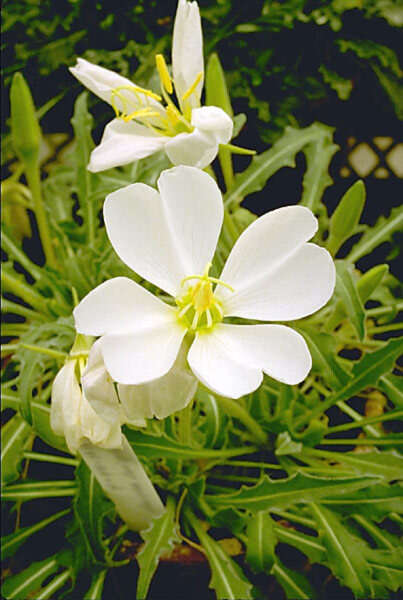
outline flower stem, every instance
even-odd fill
[[[266,444],[268,439],[267,435],[255,419],[251,417],[251,416],[241,404],[231,399],[220,396],[216,396],[217,400],[220,402],[224,409],[230,416],[235,418],[242,422],[247,429],[251,432],[256,442],[260,445]]]
[[[46,261],[48,265],[56,269],[57,265],[51,238],[43,201],[41,189],[40,174],[39,166],[36,163],[26,164],[25,171],[29,186],[32,195],[36,219]]]

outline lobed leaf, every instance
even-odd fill
[[[1,480],[2,486],[19,478],[20,474],[20,467],[24,457],[23,456],[24,451],[32,434],[32,428],[19,414],[15,414],[2,428],[1,433]]]

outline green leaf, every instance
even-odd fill
[[[103,522],[106,515],[114,510],[113,504],[105,497],[101,487],[92,473],[84,461],[81,461],[75,472],[78,486],[77,496],[74,501],[74,510],[82,535],[86,542],[88,550],[95,560],[104,561],[106,553],[106,546],[103,536]]]
[[[216,398],[205,390],[199,389],[197,393],[198,397],[202,404],[203,409],[206,414],[205,431],[205,437],[204,446],[209,448],[222,447],[225,440],[226,432],[225,426],[227,422],[226,416]]]
[[[379,383],[379,388],[386,394],[388,398],[395,406],[399,408],[403,408],[403,383],[401,377],[391,374],[387,375],[384,375],[380,378]]]
[[[325,507],[313,503],[311,506],[312,513],[318,525],[320,534],[320,540],[327,549],[327,562],[329,567],[338,578],[353,591],[356,596],[360,598],[368,598],[371,592],[370,585],[369,585],[371,572],[370,568],[363,554],[362,549],[363,543],[352,535],[337,516]]]
[[[349,188],[340,201],[330,220],[329,227],[329,236],[326,245],[332,255],[336,254],[344,242],[346,240],[354,234],[364,208],[366,193],[364,184],[360,179]]]
[[[9,485],[3,490],[2,495],[3,500],[14,501],[26,501],[44,498],[50,498],[74,496],[77,489],[73,481],[67,480],[47,481],[31,482],[27,482]]]
[[[323,135],[318,139],[314,141],[304,148],[304,152],[307,164],[307,168],[303,178],[303,193],[300,203],[317,213],[320,209],[320,201],[326,188],[333,183],[328,171],[331,160],[333,156],[339,147],[333,143],[333,128],[320,124],[316,125],[322,129]]]
[[[147,596],[150,584],[153,576],[157,568],[160,557],[172,550],[175,544],[180,543],[180,539],[175,529],[175,503],[173,498],[169,497],[167,502],[166,509],[162,516],[154,520],[149,528],[141,533],[145,543],[141,550],[137,555],[137,559],[140,570],[137,586],[137,596],[138,600],[144,600]]]
[[[251,591],[252,585],[245,577],[240,567],[232,560],[215,540],[206,533],[198,520],[189,511],[185,514],[194,529],[205,551],[207,559],[211,568],[212,576],[210,583],[210,587],[214,589],[218,600],[251,600],[252,596]]]
[[[272,573],[283,588],[287,598],[294,600],[313,600],[317,597],[314,591],[306,577],[300,573],[291,570],[287,568],[278,561],[277,561],[272,570]]]
[[[365,556],[372,570],[372,577],[390,590],[397,592],[403,587],[403,552],[401,548],[394,548],[392,551],[366,548],[365,552]]]
[[[27,539],[37,532],[41,530],[58,519],[64,516],[70,512],[70,508],[54,514],[47,518],[31,526],[21,528],[11,534],[1,537],[1,550],[2,560],[14,554],[21,545],[24,544]]]
[[[64,437],[55,434],[50,425],[50,405],[40,402],[32,401],[30,407],[31,408],[32,424],[36,434],[50,446],[65,452],[69,452],[69,451],[66,445]]]
[[[367,354],[358,362],[354,364],[352,371],[352,375],[348,382],[339,390],[329,397],[310,413],[310,419],[331,407],[341,401],[346,400],[358,394],[364,389],[370,386],[376,386],[378,379],[393,369],[394,363],[403,351],[403,339],[392,339],[380,349]],[[304,416],[298,424],[305,420]]]
[[[348,492],[344,495],[339,497],[322,499],[321,503],[333,509],[349,515],[353,513],[359,513],[366,517],[376,521],[380,520],[391,513],[403,513],[403,487],[399,484],[387,485],[380,483],[367,488],[358,490],[352,493]]]
[[[372,452],[359,454],[350,452],[327,452],[330,462],[334,463],[336,462],[350,466],[358,473],[368,476],[381,477],[387,481],[392,481],[401,478],[403,473],[403,457],[397,452],[392,450],[385,452]],[[303,452],[300,456],[303,461]],[[324,439],[323,443],[327,443]],[[307,453],[309,457],[309,449]]]
[[[345,261],[336,261],[336,293],[342,302],[347,315],[357,332],[359,339],[363,340],[365,336],[365,313],[364,308],[356,287],[352,272],[352,265],[350,265]]]
[[[312,367],[313,371],[319,374],[330,383],[336,387],[339,387],[344,384],[349,380],[350,376],[340,365],[336,358],[336,340],[334,336],[324,333],[320,333],[312,327],[306,327],[302,328],[296,328],[303,336],[307,343],[312,359],[313,365]]]
[[[90,588],[89,588],[84,597],[84,600],[102,600],[105,580],[106,574],[107,576],[108,570],[106,569],[98,569],[92,576]]]
[[[282,456],[292,454],[297,454],[301,451],[303,446],[301,442],[295,442],[290,436],[289,432],[286,431],[279,434],[276,440],[276,447],[275,452],[276,456]]]
[[[39,591],[43,582],[57,571],[59,567],[57,554],[42,561],[34,562],[27,568],[21,572],[5,580],[2,586],[2,592],[6,600],[27,600],[30,596],[38,598],[38,595],[33,596],[34,593]]]
[[[302,533],[286,527],[277,525],[275,527],[275,532],[280,543],[281,542],[287,544],[298,549],[308,557],[311,563],[319,563],[323,562],[323,558],[325,553],[325,549],[318,541],[316,537]]]
[[[325,83],[329,84],[332,89],[336,92],[340,100],[347,100],[350,96],[353,86],[352,80],[345,78],[341,76],[336,72],[327,68],[323,63],[318,70],[322,75]]]
[[[357,283],[357,290],[361,300],[363,304],[370,298],[372,294],[377,288],[381,283],[384,277],[389,271],[389,266],[386,264],[382,264],[374,267],[361,276]]]
[[[215,506],[227,506],[238,507],[255,512],[262,510],[281,509],[295,503],[309,503],[326,496],[344,494],[369,485],[379,480],[368,477],[336,478],[316,477],[299,472],[286,479],[274,480],[265,475],[255,486],[242,486],[240,490],[232,494],[218,495],[206,495],[205,499]]]
[[[281,168],[286,166],[291,167],[295,166],[295,158],[296,154],[312,141],[320,139],[327,135],[320,124],[314,124],[304,129],[295,129],[291,127],[287,127],[283,136],[267,151],[257,156],[253,157],[250,165],[241,173],[236,175],[234,184],[227,193],[225,199],[225,205],[230,206],[240,203],[245,196],[254,192],[261,190],[272,175]]]
[[[267,512],[259,511],[249,521],[247,527],[247,536],[246,559],[254,572],[257,573],[262,572],[269,573],[276,559],[275,552],[275,548],[277,541],[273,520]]]
[[[23,454],[32,433],[32,428],[19,414],[15,414],[2,428],[1,433],[1,480],[2,486],[19,478],[20,474],[20,468],[23,458]]]
[[[362,257],[368,254],[382,243],[390,240],[393,233],[400,230],[403,225],[403,207],[396,207],[391,210],[389,217],[381,216],[373,227],[367,229],[357,243],[353,246],[352,250],[348,256],[348,259],[353,262],[357,262]]]
[[[255,448],[251,446],[219,450],[199,448],[192,448],[178,443],[164,435],[159,436],[146,434],[145,432],[132,430],[125,428],[125,434],[128,440],[138,455],[153,458],[161,458],[162,455],[167,459],[174,459],[178,460],[203,458],[218,459],[255,452]]]

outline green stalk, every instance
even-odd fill
[[[373,417],[363,418],[353,423],[348,423],[337,426],[329,427],[328,431],[325,435],[333,434],[333,433],[361,427],[365,426],[363,425],[373,424],[389,420],[403,418],[403,411],[395,411],[392,412]],[[379,432],[377,432],[377,437],[379,436]]]
[[[57,270],[57,264],[50,233],[42,196],[39,165],[32,162],[31,164],[26,163],[25,167],[25,171],[27,179],[32,196],[34,206],[34,210],[38,226],[38,228],[47,264]]]
[[[79,461],[75,459],[71,458],[53,455],[27,451],[25,451],[23,455],[25,459],[33,460],[41,462],[46,462],[72,466],[76,467],[79,463]]]
[[[262,445],[266,444],[268,440],[267,434],[264,431],[254,418],[237,402],[231,399],[220,396],[216,396],[217,400],[221,403],[226,413],[242,422],[247,429],[249,430],[257,444]]]
[[[2,299],[2,310],[6,313],[10,313],[24,317],[31,320],[38,320],[43,322],[47,320],[45,316],[35,310],[30,309],[21,305],[17,303],[6,299]]]
[[[42,275],[42,270],[29,259],[26,254],[17,247],[12,239],[2,230],[2,244],[3,248],[7,253],[11,257],[19,263],[26,271],[30,273],[34,279],[38,280]]]

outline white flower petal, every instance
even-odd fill
[[[181,343],[187,330],[176,321],[126,335],[107,335],[101,338],[101,346],[106,368],[116,382],[124,384],[141,384],[163,376],[167,373],[172,366],[178,354]]]
[[[87,439],[93,444],[103,448],[120,448],[122,444],[122,436],[121,432],[120,419],[111,424],[100,417],[91,406],[83,394],[81,399],[80,412],[80,434],[81,439]]]
[[[203,48],[203,41],[200,14],[197,2],[188,2],[185,0],[179,0],[175,19],[172,46],[172,61],[173,75],[176,93],[182,106],[186,104],[192,107],[199,105],[201,93],[203,86],[203,77],[199,82],[194,93],[189,98],[184,104],[182,97],[194,82],[199,73],[204,71]]]
[[[122,447],[117,449],[104,449],[85,441],[80,447],[80,453],[102,487],[107,496],[115,503],[117,511],[130,528],[135,531],[139,531],[148,527],[154,518],[158,517],[164,512],[164,507],[158,495],[139,460],[124,436]]]
[[[196,274],[201,274],[214,253],[223,217],[223,211],[221,194],[215,181],[206,173],[194,168],[181,166],[163,172],[159,179],[158,184],[161,194],[143,184],[133,184],[110,194],[105,201],[104,216],[108,236],[115,250],[123,261],[138,274],[175,297],[180,291],[180,283],[185,276]]]
[[[101,348],[100,340],[97,340],[92,347],[89,354],[87,365],[81,378],[81,382],[84,396],[96,413],[105,421],[113,425],[120,422],[121,418],[121,409],[115,388],[111,378],[106,370],[102,353]]]
[[[210,333],[197,333],[188,355],[188,362],[194,374],[200,381],[214,392],[220,395],[232,398],[238,398],[257,389],[261,383],[263,376],[260,368],[251,367],[244,363],[244,355],[236,347],[234,352],[233,344],[222,339],[221,331],[222,325],[214,328]]]
[[[70,72],[85,86],[92,92],[105,101],[110,104],[114,104],[119,111],[124,111],[127,115],[138,109],[150,106],[155,110],[163,115],[165,114],[165,110],[161,104],[156,100],[139,92],[135,93],[133,89],[137,87],[132,81],[112,71],[100,66],[94,64],[82,58],[78,58],[75,66],[70,68]],[[112,90],[118,91],[120,96],[124,98],[123,102],[116,93],[112,98]],[[119,90],[116,88],[125,88]]]
[[[303,245],[287,258],[285,262],[277,266],[277,269],[262,275],[243,287],[237,286],[234,291],[224,302],[224,311],[227,316],[231,315],[246,318],[266,320],[292,320],[302,318],[312,314],[325,305],[333,293],[335,282],[335,270],[334,263],[328,251],[314,244],[307,243]]]
[[[303,337],[291,328],[281,325],[243,325],[221,324],[214,329],[215,336],[230,352],[233,358],[248,367],[262,370],[268,375],[284,383],[291,385],[299,383],[305,379],[311,369],[312,361],[307,345]]]
[[[131,421],[143,418],[154,418],[162,419],[186,407],[193,398],[197,388],[198,382],[186,365],[187,344],[183,342],[177,358],[173,366],[166,375],[158,379],[142,385],[118,385],[119,396],[126,414]]]
[[[71,405],[67,415],[69,421],[69,425],[74,428],[79,424],[78,408],[80,403],[81,393],[75,374],[75,368],[76,362],[70,359],[59,371],[56,376],[52,385],[51,404],[50,424],[53,431],[59,435],[65,435],[66,417],[65,411],[66,405]]]
[[[100,336],[106,334],[126,334],[134,331],[145,330],[166,323],[170,323],[175,317],[175,311],[141,286],[126,277],[117,277],[101,284],[85,296],[74,310],[75,325],[78,332],[88,335]]]
[[[126,165],[137,160],[151,155],[163,148],[166,140],[170,139],[163,136],[159,136],[152,130],[147,127],[133,121],[125,122],[120,119],[113,119],[105,128],[100,144],[92,151],[88,168],[92,172],[98,172],[118,166]]]
[[[211,133],[196,129],[190,133],[181,133],[170,139],[165,145],[165,150],[168,157],[174,165],[187,165],[203,169],[211,163],[217,155],[218,149],[218,142]]]
[[[233,122],[229,115],[225,111],[218,107],[214,106],[204,106],[192,110],[191,124],[197,129],[203,132],[207,132],[214,136],[217,143],[225,144],[229,142],[232,136],[233,130]]]

